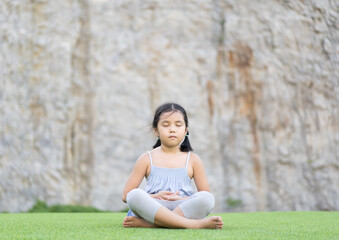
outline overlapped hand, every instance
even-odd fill
[[[170,191],[162,191],[158,192],[159,193],[153,195],[154,198],[162,200],[173,201],[179,200],[186,199],[186,197],[179,196],[179,191],[178,191],[174,193]]]

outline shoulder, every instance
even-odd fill
[[[141,154],[137,160],[137,161],[146,162],[144,161],[149,161],[149,156],[148,152],[144,152],[146,153]]]
[[[202,161],[200,157],[195,153],[194,152],[190,152],[190,160],[193,162],[198,161]]]
[[[190,152],[190,159],[192,166],[201,165],[202,165],[202,160],[196,153]]]
[[[136,162],[136,165],[148,166],[150,163],[149,155],[148,152],[146,152],[141,155],[139,157]]]

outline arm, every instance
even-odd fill
[[[193,166],[193,177],[198,191],[210,191],[210,189],[205,171],[202,161],[198,155],[194,154],[192,154]]]
[[[148,166],[149,166],[149,160],[147,156],[147,154],[143,154],[136,162],[134,167],[125,185],[122,197],[122,201],[126,203],[126,197],[129,191],[134,190],[132,189],[138,188],[146,174]]]

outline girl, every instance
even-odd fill
[[[153,124],[154,131],[158,138],[153,150],[141,155],[137,161],[127,182],[124,189],[122,200],[127,203],[130,210],[122,223],[124,227],[156,227],[179,228],[209,228],[220,229],[224,226],[221,217],[215,216],[205,218],[213,209],[215,202],[214,196],[209,191],[209,187],[202,162],[198,155],[191,153],[192,149],[188,138],[188,120],[186,112],[180,105],[173,103],[167,103],[158,107],[155,113]],[[147,181],[145,190],[137,189],[145,176]],[[195,194],[190,183],[190,182],[193,177],[198,190]]]

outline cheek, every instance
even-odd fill
[[[163,127],[159,127],[157,131],[158,134],[164,133],[166,130],[167,129]]]

